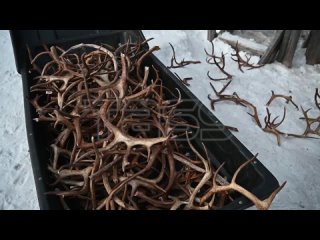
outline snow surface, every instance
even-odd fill
[[[234,29],[233,34],[238,36],[248,38],[246,39],[252,40],[258,43],[263,44],[266,46],[268,46],[276,32],[276,30],[258,30],[260,31],[254,30],[235,30]],[[228,33],[227,31],[226,33]]]
[[[237,35],[230,34],[229,32],[224,32],[218,37],[222,40],[229,40],[227,41],[237,43],[238,41],[239,46],[244,46],[248,47],[246,48],[251,47],[249,48],[255,50],[256,53],[260,53],[261,55],[266,51],[267,47],[266,45],[260,44],[256,42],[255,42],[253,38],[249,39],[240,37]]]
[[[320,209],[320,150],[319,146],[320,140],[314,139],[281,138],[281,146],[277,145],[275,136],[265,133],[258,127],[247,113],[248,109],[231,103],[223,102],[217,104],[214,113],[224,124],[236,127],[240,130],[233,134],[253,153],[259,153],[258,159],[273,173],[280,183],[287,181],[286,186],[276,197],[270,209]],[[0,112],[0,209],[39,209],[38,205],[28,149],[24,118],[23,99],[21,77],[16,72],[10,37],[8,31],[0,31]],[[214,43],[216,53],[222,51],[226,54],[226,70],[234,76],[232,82],[225,92],[231,94],[235,91],[242,97],[256,105],[261,123],[266,113],[265,105],[271,95],[271,89],[278,93],[294,96],[292,100],[305,109],[312,108],[309,115],[316,117],[320,112],[315,107],[313,99],[315,88],[320,86],[320,65],[310,66],[305,64],[304,49],[298,48],[293,63],[293,67],[289,69],[279,63],[270,64],[258,69],[242,72],[238,70],[237,64],[230,59],[231,47],[217,38]],[[149,46],[159,45],[161,50],[154,54],[166,65],[169,65],[172,54],[168,42],[172,43],[176,51],[177,60],[201,60],[201,64],[187,66],[181,69],[173,69],[181,78],[192,77],[190,89],[210,110],[210,103],[207,97],[209,93],[215,98],[206,75],[208,69],[213,77],[224,77],[215,66],[206,63],[205,58],[204,48],[211,52],[210,44],[206,39],[208,33],[204,30],[183,30],[166,31],[145,30],[144,33],[147,38],[154,37]],[[287,118],[279,129],[287,132],[299,134],[303,133],[306,123],[298,118],[303,116],[301,111],[297,111],[292,104],[285,104],[284,99],[277,99],[271,105],[270,110],[273,117],[283,114],[283,106],[287,107]],[[256,42],[263,43],[271,40],[262,37],[272,37],[272,34],[258,34],[254,34]],[[219,90],[224,83],[213,83]],[[259,61],[258,57],[252,57],[252,61]],[[245,36],[244,30],[241,37]]]
[[[28,148],[24,114],[22,83],[21,76],[17,73],[14,58],[9,31],[0,30],[0,113],[0,201],[0,209],[39,209],[35,186]]]

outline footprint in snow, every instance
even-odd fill
[[[16,171],[20,169],[22,165],[18,163],[18,164],[15,165],[14,168]]]
[[[13,182],[14,185],[22,186],[27,180],[29,176],[28,172],[25,171],[27,170],[22,170],[18,175],[17,179],[16,177],[15,180]]]
[[[5,202],[10,205],[12,202],[12,197],[9,195],[5,195]]]

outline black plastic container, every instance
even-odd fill
[[[51,182],[47,166],[50,156],[49,146],[51,141],[50,134],[46,125],[31,120],[37,116],[35,111],[28,101],[31,96],[29,90],[32,83],[33,76],[29,74],[30,64],[27,51],[27,45],[33,53],[37,52],[43,44],[60,46],[66,49],[71,46],[80,43],[94,43],[98,44],[105,43],[117,47],[119,43],[125,43],[129,35],[132,40],[144,37],[141,31],[96,30],[23,30],[21,31],[11,31],[11,36],[16,62],[17,70],[22,76],[24,96],[25,114],[29,146],[40,209],[62,209],[59,199],[55,196],[47,195],[44,193],[52,190],[49,184]],[[180,107],[197,119],[201,119],[200,124],[200,130],[193,141],[196,146],[200,146],[201,141],[205,144],[210,158],[216,167],[226,161],[222,174],[229,179],[240,165],[247,160],[253,157],[253,154],[227,129],[221,123],[194,95],[174,74],[161,63],[157,57],[153,55],[145,59],[143,64],[149,66],[154,65],[159,72],[164,85],[171,89],[179,89],[185,102]],[[279,185],[275,177],[257,160],[256,160],[241,171],[236,181],[261,199],[268,197]],[[252,203],[244,197],[239,195],[236,199],[223,207],[223,209],[244,209],[252,206]]]

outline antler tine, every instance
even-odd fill
[[[316,106],[320,111],[320,102],[318,102],[318,97],[320,100],[320,95],[318,91],[318,88],[316,88],[316,90],[314,98]]]
[[[212,50],[210,55],[204,47],[204,50],[207,55],[208,56],[212,58],[214,57],[214,45],[212,41],[210,42],[212,49],[211,47]]]
[[[155,46],[149,50],[140,57],[137,62],[136,73],[137,76],[140,82],[143,82],[143,78],[140,75],[140,65],[141,65],[143,60],[149,55],[155,51],[161,50],[160,49],[160,47],[159,46]]]
[[[271,91],[272,95],[269,100],[266,104],[266,106],[269,106],[275,97],[274,91],[272,89]]]
[[[217,169],[214,173],[212,181],[212,187],[213,185],[212,189],[213,188],[217,185],[217,177],[219,173],[224,166],[226,162],[223,162]],[[200,202],[202,204],[210,197],[214,194],[216,194],[213,191],[209,190],[208,192],[201,197]]]
[[[238,40],[235,47],[231,46],[235,52],[236,53],[231,54],[231,59],[236,62],[238,63],[238,67],[241,72],[244,72],[242,68],[243,67],[247,67],[248,69],[246,70],[249,70],[261,67],[265,65],[254,65],[249,63],[250,60],[252,56],[248,57],[246,53],[245,56],[247,60],[244,60],[240,55],[240,53],[238,45]],[[233,58],[234,57],[236,58]]]
[[[275,124],[275,120],[279,117],[278,116],[273,120],[271,124],[275,127],[276,127],[280,126],[283,122],[286,116],[286,107],[284,107],[284,111],[283,118],[282,119],[279,123]]]
[[[186,137],[189,145],[192,150],[201,160],[202,161],[205,168],[205,173],[204,175],[198,184],[195,188],[190,197],[189,202],[186,207],[190,209],[191,209],[195,206],[193,204],[196,197],[196,196],[200,190],[211,177],[212,175],[210,159],[204,159],[201,155],[193,146],[190,141],[188,134],[188,132],[186,132]],[[207,152],[205,147],[203,144],[206,153],[207,155]]]
[[[184,85],[189,86],[191,85],[186,81],[188,81],[192,80],[192,77],[188,77],[181,79],[181,77],[176,73],[174,73],[176,76]]]
[[[306,122],[306,128],[303,134],[301,135],[307,138],[316,138],[314,137],[309,137],[308,134],[315,134],[320,136],[320,117],[314,118],[309,118],[308,116],[308,112],[312,109],[310,108],[305,111],[302,106],[301,107],[304,117],[299,119],[304,119]],[[318,126],[314,129],[311,128],[311,125],[315,123],[318,123]]]
[[[267,204],[264,204],[269,207],[271,204],[276,195],[280,192],[285,185],[286,185],[287,181],[284,181],[282,185],[281,183],[281,187],[280,185],[276,190],[274,190],[268,198],[263,201]]]
[[[212,78],[209,74],[209,70],[207,73],[208,78],[213,81],[218,81],[232,79],[232,75],[228,73],[224,70],[225,66],[225,54],[221,53],[221,57],[216,56],[214,53],[214,46],[213,42],[210,42],[212,47],[212,52],[210,55],[205,48],[204,50],[207,56],[206,61],[207,63],[211,64],[215,64],[224,75],[226,75],[226,77],[224,78]],[[213,62],[209,61],[212,60],[213,60]],[[218,58],[219,62],[217,60]],[[220,65],[221,62],[221,67]]]
[[[238,67],[241,72],[245,72],[242,70],[242,66],[244,61],[240,56],[238,46],[238,40],[235,47],[231,47],[236,51],[235,53],[231,54],[231,59],[236,62],[238,63]],[[235,57],[237,58],[232,58]]]
[[[239,167],[234,174],[232,178],[231,183],[235,183],[236,181],[236,179],[241,170],[250,163],[254,161],[257,157],[258,155],[258,153],[256,154],[250,159],[239,166]]]
[[[216,62],[215,61],[213,62],[209,61],[211,60],[214,60],[219,59],[219,61],[220,59],[219,64],[224,60],[221,58],[224,58],[223,52],[222,51],[222,55],[221,57],[215,56],[214,51],[214,45],[212,41],[210,42],[212,49],[211,53],[210,55],[204,47],[204,50],[207,56],[206,61],[209,64],[215,64],[219,62],[214,63]]]
[[[254,203],[255,206],[260,210],[264,210],[268,209],[277,193],[283,188],[286,183],[287,182],[285,182],[270,195],[267,199],[263,200],[261,200],[255,196],[255,195],[236,183],[236,179],[239,173],[243,168],[256,159],[257,155],[257,153],[254,157],[240,165],[240,166],[233,175],[232,180],[229,184],[221,186],[218,186],[214,181],[212,188],[201,198],[201,202],[203,202],[213,194],[220,192],[223,192],[233,190],[238,192],[247,198]],[[224,164],[222,164],[216,171],[214,176],[217,176],[217,172],[222,168]]]
[[[293,96],[288,96],[280,94],[275,94],[273,90],[271,91],[272,93],[272,95],[269,100],[266,104],[266,106],[269,106],[274,99],[279,98],[284,98],[286,101],[286,103],[292,102],[291,103],[297,108],[295,109],[299,110],[299,107],[293,102],[292,97]]]
[[[211,82],[210,81],[210,85],[217,96],[219,96],[220,95],[215,88]]]
[[[221,68],[224,69],[225,67],[225,55],[222,50],[221,54],[222,64]],[[215,57],[213,58],[215,59],[219,59],[221,58]],[[216,60],[214,61],[218,64],[219,64]]]
[[[232,80],[231,80],[225,85],[224,85],[222,89],[218,92],[216,90],[212,83],[210,81],[210,84],[212,88],[217,96],[221,96],[222,94],[225,90],[230,84]]]
[[[250,55],[248,56],[247,52],[245,55],[247,63],[248,62],[249,62],[252,56]]]
[[[227,76],[224,78],[212,78],[209,74],[209,70],[207,73],[208,78],[213,81],[229,80],[229,79],[231,80],[232,79],[232,75],[227,72],[224,70],[225,66],[225,57],[223,53],[223,51],[221,57],[219,57],[213,56],[213,59],[214,63],[223,74]],[[217,59],[220,59],[220,61],[218,64]],[[220,63],[222,63],[221,67],[220,64]]]
[[[266,111],[267,109],[267,117],[266,115],[264,119],[266,126],[269,125],[270,121],[270,119],[271,115],[269,110],[267,106]]]
[[[177,62],[176,58],[176,54],[173,46],[171,43],[169,43],[173,52],[173,55],[171,59],[171,65],[166,67],[169,68],[178,68],[183,67],[190,64],[198,64],[202,62],[198,61],[185,61],[184,58],[181,62]],[[173,64],[175,63],[176,65]]]
[[[223,78],[212,78],[209,74],[210,71],[208,71],[207,74],[208,78],[213,81],[219,81],[226,80],[231,79],[227,77]]]
[[[262,128],[262,126],[260,122],[256,107],[252,104],[248,102],[247,104],[253,109],[253,114],[247,112],[247,114],[251,116],[253,118],[254,118],[255,121],[257,125],[261,128]]]
[[[280,136],[282,135],[286,137],[290,136],[293,137],[299,137],[299,136],[295,134],[285,133],[277,129],[283,122],[285,120],[286,114],[286,109],[284,106],[284,113],[282,119],[279,123],[275,123],[276,119],[278,119],[279,116],[275,117],[271,122],[271,114],[267,106],[266,108],[267,112],[267,116],[264,117],[265,126],[263,129],[264,132],[267,132],[275,135],[276,136],[278,145],[280,146]]]
[[[217,169],[214,174],[213,181],[213,185],[216,185],[217,183],[217,178],[218,174],[224,166],[226,162],[223,162]]]
[[[169,42],[169,44],[172,50],[173,54],[172,59],[171,57],[171,62],[175,61],[177,63],[175,59],[176,59],[176,55],[175,57],[176,53],[175,55],[175,50],[172,44]],[[173,65],[173,64],[172,63],[172,65]]]

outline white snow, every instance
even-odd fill
[[[255,42],[253,38],[248,39],[246,38],[242,38],[236,35],[230,34],[229,32],[225,32],[219,36],[219,39],[224,40],[231,42],[238,42],[239,45],[245,46],[250,48],[251,49],[256,50],[254,51],[261,55],[266,51],[267,47],[266,45],[260,44]]]
[[[281,146],[277,145],[275,136],[265,133],[258,127],[247,113],[248,109],[231,103],[222,102],[217,104],[214,113],[224,124],[237,127],[240,131],[232,133],[253,153],[259,153],[258,159],[273,173],[280,183],[287,181],[287,184],[274,200],[271,209],[320,209],[320,150],[319,146],[320,140],[314,139],[281,138]],[[16,72],[10,37],[8,31],[0,31],[0,112],[0,209],[38,209],[38,205],[28,149],[24,119],[23,98],[21,78]],[[312,108],[309,115],[314,117],[319,116],[320,111],[315,108],[313,97],[316,87],[320,87],[320,65],[310,66],[305,64],[304,49],[298,49],[293,62],[293,66],[290,70],[280,63],[270,64],[258,69],[240,72],[235,62],[230,59],[231,47],[218,39],[214,41],[216,53],[226,52],[226,70],[234,76],[232,82],[225,92],[230,94],[235,91],[242,97],[256,105],[261,123],[266,113],[265,105],[271,95],[271,90],[283,94],[293,96],[293,101],[305,109]],[[206,63],[205,58],[204,47],[210,52],[210,44],[206,39],[208,33],[204,30],[176,30],[172,31],[164,30],[149,30],[143,32],[147,38],[154,37],[149,46],[159,45],[161,50],[155,53],[165,65],[169,66],[172,53],[168,42],[172,43],[176,51],[177,60],[201,60],[201,64],[187,66],[181,69],[173,69],[181,78],[192,77],[190,89],[210,110],[210,103],[206,95],[210,94],[215,98],[206,75],[208,69],[213,77],[224,77],[215,66]],[[301,111],[297,111],[292,104],[285,104],[284,99],[277,99],[271,105],[270,110],[273,117],[283,114],[283,106],[287,107],[287,117],[279,129],[283,131],[299,134],[303,133],[306,123],[298,118],[303,116]],[[218,90],[224,83],[213,83]],[[252,57],[252,61],[258,61],[258,57]]]
[[[22,81],[20,76],[16,70],[11,41],[9,31],[0,30],[0,113],[0,201],[0,209],[39,209],[38,203],[29,154],[25,124],[24,113],[22,85]]]

